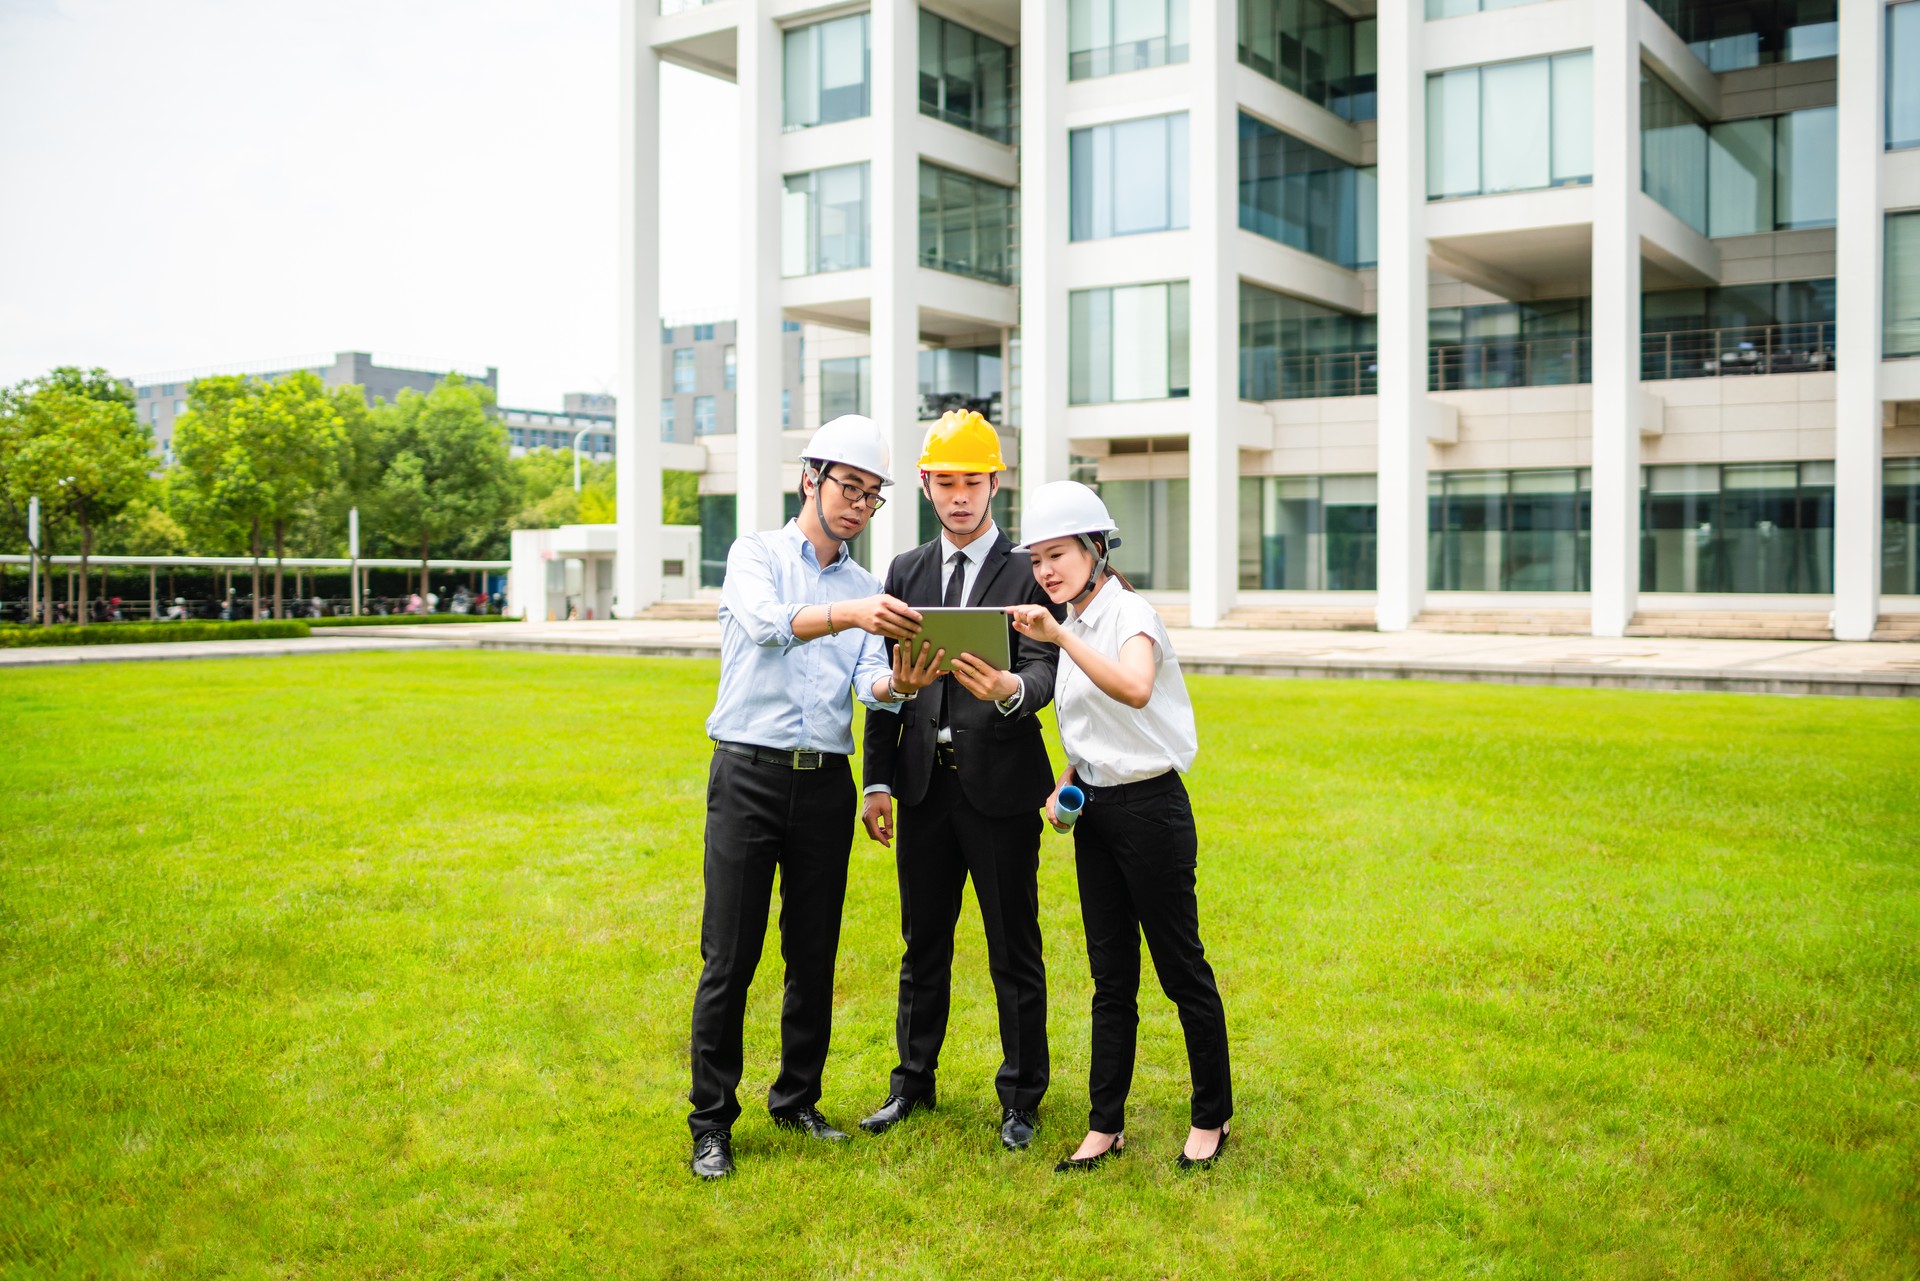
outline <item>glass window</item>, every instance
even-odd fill
[[[1079,241],[1182,228],[1188,225],[1187,178],[1187,117],[1186,113],[1102,125],[1069,133],[1071,239]]]
[[[923,421],[933,420],[949,410],[975,410],[993,422],[999,422],[1002,385],[1000,349],[996,346],[969,348],[941,348],[920,351],[918,358],[919,418]]]
[[[1584,591],[1589,589],[1591,514],[1591,485],[1589,472],[1566,469],[1549,471],[1436,473],[1429,477],[1429,587],[1435,590],[1480,591]]]
[[[1009,235],[1013,190],[923,162],[920,169],[919,212],[920,261],[924,266],[998,283],[1012,283]]]
[[[672,362],[672,388],[677,393],[685,393],[694,391],[696,387],[696,376],[695,353],[692,348],[678,348],[673,351]]]
[[[1920,458],[1886,459],[1883,464],[1882,593],[1888,595],[1920,595]]]
[[[675,440],[676,402],[671,397],[660,400],[660,439],[664,442],[672,442]]]
[[[1587,383],[1591,381],[1590,311],[1587,298],[1562,299],[1431,309],[1429,313],[1430,360],[1429,387],[1435,391]]]
[[[1776,190],[1777,228],[1782,229],[1833,226],[1837,216],[1837,108],[1827,107],[1793,112],[1777,117],[1777,181]]]
[[[863,13],[788,30],[784,38],[785,126],[791,130],[867,116],[870,112],[868,15]]]
[[[1120,528],[1130,532],[1113,554],[1112,564],[1136,587],[1145,590],[1185,590],[1189,583],[1189,482],[1185,479],[1101,481],[1095,487]]]
[[[919,16],[919,94],[922,113],[1003,142],[1010,139],[1009,114],[1011,53],[1008,46],[923,9]]]
[[[1485,66],[1480,71],[1481,192],[1497,192],[1537,189],[1550,185],[1550,70],[1545,59]]]
[[[1366,591],[1376,587],[1377,527],[1377,488],[1375,476],[1250,477],[1241,479],[1239,587],[1249,590],[1299,590]]]
[[[1072,292],[1069,296],[1069,403],[1085,404],[1186,397],[1189,391],[1187,337],[1188,288],[1185,281]]]
[[[1832,591],[1833,469],[1831,462],[1648,467],[1643,476],[1641,588],[1653,592],[1712,593],[1823,593]]]
[[[1243,282],[1240,286],[1239,353],[1239,398],[1254,401],[1376,394],[1377,360],[1374,317],[1340,312]]]
[[[1722,72],[1782,61],[1788,62],[1834,56],[1837,52],[1837,0],[1652,0],[1652,6],[1712,71]]]
[[[1709,210],[1707,235],[1714,236],[1741,235],[1772,231],[1775,225],[1773,169],[1775,133],[1772,117],[1725,122],[1711,127],[1708,163]]]
[[[1073,81],[1187,61],[1187,0],[1069,0],[1069,76]]]
[[[1885,221],[1884,355],[1891,357],[1920,356],[1920,210],[1889,214]]]
[[[1243,64],[1348,120],[1372,119],[1376,116],[1377,25],[1374,19],[1356,19],[1325,0],[1241,0],[1238,15],[1238,57]]]
[[[781,394],[781,424],[783,430],[791,428],[791,390],[783,388]]]
[[[819,365],[821,421],[825,422],[846,414],[870,415],[870,357],[861,356],[822,360]]]
[[[737,380],[737,349],[735,345],[729,344],[724,348],[723,359],[723,385],[726,390],[736,390]]]
[[[786,277],[866,267],[869,262],[868,184],[869,165],[860,163],[785,177],[782,216],[782,269]]]
[[[696,437],[714,434],[717,428],[716,398],[711,395],[695,396],[693,404],[694,414],[694,433]]]
[[[1239,117],[1240,227],[1350,268],[1373,262],[1375,170],[1355,168],[1309,144],[1244,114]]]
[[[1465,68],[1429,76],[1427,85],[1428,198],[1476,194],[1480,191],[1479,69]]]
[[[1887,46],[1885,78],[1887,105],[1887,148],[1892,149],[1920,146],[1920,3],[1909,1],[1888,7],[1887,16]]]
[[[667,346],[671,346],[674,340],[674,331],[673,327],[663,323],[661,327],[661,344]]]
[[[715,325],[710,323],[694,325],[694,341],[712,341],[715,336]]]
[[[1666,82],[1642,68],[1642,190],[1702,235],[1708,233],[1708,134],[1702,119]]]
[[[1538,2],[1538,0],[1427,0],[1425,16],[1430,20],[1441,19],[1486,11],[1500,10]]]

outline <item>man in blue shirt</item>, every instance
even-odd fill
[[[691,1041],[693,1173],[708,1180],[734,1172],[730,1129],[741,1110],[735,1094],[743,1071],[743,1024],[748,991],[760,954],[776,871],[781,888],[781,952],[786,965],[780,1070],[767,1101],[776,1124],[831,1143],[847,1139],[816,1108],[831,1029],[833,977],[856,807],[849,688],[869,708],[897,707],[894,681],[910,692],[930,682],[931,655],[909,667],[904,646],[890,665],[882,640],[913,636],[920,618],[852,558],[845,545],[866,527],[892,481],[885,439],[870,419],[849,414],[821,426],[803,454],[802,512],[780,530],[745,534],[730,549],[721,605],[722,649],[720,689],[706,729],[716,748],[710,767],[705,834],[702,972],[694,998]]]

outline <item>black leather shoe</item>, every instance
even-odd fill
[[[1229,1139],[1230,1130],[1223,1127],[1214,1151],[1210,1155],[1200,1158],[1188,1158],[1183,1149],[1177,1156],[1176,1165],[1179,1170],[1183,1171],[1211,1169],[1222,1155]]]
[[[789,1111],[771,1113],[775,1125],[781,1128],[802,1132],[815,1139],[830,1142],[848,1141],[849,1135],[833,1127],[814,1106],[805,1106]]]
[[[1037,1126],[1037,1118],[1035,1112],[1005,1108],[999,1132],[1001,1145],[1008,1151],[1024,1151],[1030,1146]]]
[[[905,1119],[914,1112],[923,1110],[930,1111],[935,1109],[935,1098],[931,1095],[911,1097],[890,1094],[879,1108],[872,1114],[859,1122],[859,1129],[874,1135],[882,1134]]]
[[[736,1171],[731,1149],[730,1130],[717,1129],[703,1132],[695,1138],[691,1163],[692,1172],[701,1179],[711,1181],[728,1177]]]
[[[1057,1163],[1054,1169],[1054,1173],[1066,1173],[1091,1171],[1122,1154],[1125,1146],[1124,1133],[1115,1134],[1112,1144],[1103,1151],[1087,1158],[1075,1158],[1070,1156]]]

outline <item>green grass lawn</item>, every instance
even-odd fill
[[[701,821],[712,663],[469,653],[415,653],[0,671],[0,1273],[9,1276],[1031,1276],[1914,1277],[1920,1261],[1920,703],[1196,678],[1202,922],[1232,1027],[1238,1117],[1227,1161],[1198,1178],[1171,1167],[1187,1121],[1184,1059],[1174,1011],[1147,979],[1128,1157],[1089,1178],[1049,1172],[1085,1127],[1089,992],[1068,838],[1048,834],[1041,864],[1055,1075],[1034,1153],[997,1150],[993,1006],[976,912],[963,918],[940,1112],[830,1151],[773,1130],[761,1105],[777,1059],[778,952],[770,939],[750,1011],[737,1180],[705,1187],[685,1172],[686,1027],[698,962]],[[856,842],[823,1110],[847,1129],[885,1094],[899,947],[891,854]]]

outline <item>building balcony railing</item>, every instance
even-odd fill
[[[1012,271],[1003,258],[979,260],[944,258],[935,253],[923,251],[920,257],[921,265],[928,268],[993,284],[1008,285],[1014,283]]]
[[[714,0],[659,0],[659,15],[668,16],[698,8],[714,2]]]
[[[1686,331],[1642,336],[1642,380],[1658,380],[1764,374],[1812,373],[1831,371],[1835,366],[1836,339],[1834,322],[1805,322],[1788,324]]]
[[[996,426],[1001,424],[1001,395],[998,391],[983,397],[964,392],[922,392],[919,397],[919,421],[928,422],[935,421],[951,410],[976,411]]]
[[[1690,378],[1825,372],[1835,368],[1835,325],[1830,321],[1727,328],[1643,335],[1640,379],[1647,381]],[[1592,382],[1591,339],[1585,336],[1528,340],[1504,340],[1430,346],[1428,390],[1449,391],[1586,384]],[[1247,398],[1261,400],[1377,395],[1377,350],[1281,357],[1277,364],[1277,386],[1258,379]]]

